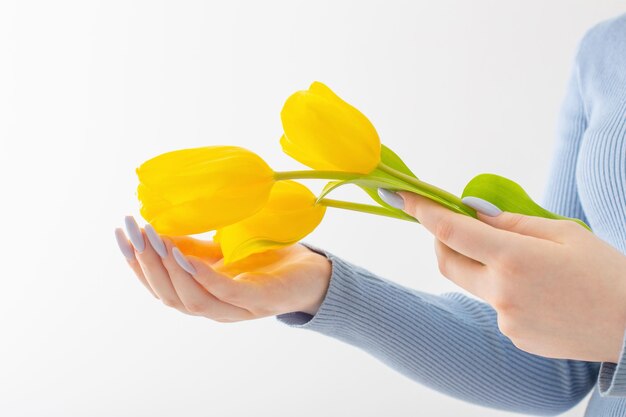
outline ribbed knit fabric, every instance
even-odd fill
[[[529,414],[550,415],[561,413],[578,403],[590,390],[595,389],[586,410],[586,417],[626,417],[626,353],[623,349],[620,364],[549,359],[527,353],[516,348],[498,329],[495,311],[489,305],[458,293],[434,295],[407,288],[386,280],[327,251],[305,243],[311,249],[327,256],[332,262],[332,274],[328,291],[316,316],[298,312],[277,316],[278,320],[291,326],[316,331],[361,348],[413,380],[455,397],[484,406]],[[565,216],[579,218],[588,223],[596,234],[626,255],[626,14],[594,25],[579,43],[559,121],[552,165],[542,204],[547,209]]]

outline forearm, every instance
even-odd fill
[[[433,295],[411,290],[385,280],[330,253],[308,245],[312,249],[325,253],[332,260],[332,275],[327,295],[315,316],[302,313],[294,313],[278,316],[279,320],[296,327],[317,331],[363,349],[406,376],[439,391],[467,401],[490,407],[527,413],[546,414],[562,412],[577,403],[595,384],[598,366],[594,363],[549,359],[529,354],[518,349],[498,330],[495,312],[487,305],[459,294]]]

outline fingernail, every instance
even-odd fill
[[[126,216],[125,221],[126,229],[129,236],[130,240],[138,253],[144,252],[145,247],[145,242],[142,234],[140,229],[135,220],[132,216]]]
[[[484,214],[491,217],[498,216],[502,211],[498,207],[487,201],[483,199],[476,197],[468,196],[462,198],[462,202],[467,205]]]
[[[117,243],[123,255],[129,260],[133,260],[135,257],[134,252],[127,239],[126,236],[121,228],[115,228],[115,235]]]
[[[377,190],[378,194],[382,200],[391,206],[395,208],[403,210],[404,208],[404,200],[401,196],[394,192],[390,190],[383,188],[378,188]]]
[[[163,241],[153,227],[149,223],[145,225],[144,229],[146,233],[147,238],[151,245],[161,258],[167,257],[167,250],[165,245]]]
[[[195,269],[180,251],[177,247],[173,247],[172,252],[174,258],[179,265],[186,271],[191,274],[196,274],[196,270]]]

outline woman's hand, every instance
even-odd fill
[[[404,201],[404,210],[419,220],[435,237],[435,249],[441,274],[488,303],[496,310],[500,330],[519,348],[525,351],[547,357],[618,363],[626,326],[626,256],[575,222],[568,220],[556,220],[507,212],[496,214],[500,211],[492,205],[491,216],[478,212],[479,220],[456,213],[424,197],[408,192],[398,192]]]
[[[253,255],[241,261],[224,266],[221,252],[217,244],[188,237],[159,236],[149,224],[141,230],[132,217],[126,217],[126,227],[132,246],[121,229],[116,229],[116,237],[122,251],[135,274],[151,293],[166,305],[187,314],[207,317],[222,322],[240,321],[298,311],[315,314],[326,293],[331,274],[331,263],[326,257],[310,250],[301,244]]]

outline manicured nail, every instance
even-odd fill
[[[193,275],[197,273],[195,269],[180,251],[177,247],[173,247],[172,252],[173,256],[176,261],[184,270]]]
[[[125,234],[121,228],[115,228],[115,235],[117,243],[122,253],[128,260],[132,260],[135,258],[134,251],[130,245],[127,238]]]
[[[377,191],[381,199],[391,206],[395,208],[403,210],[404,208],[404,200],[401,196],[394,192],[390,190],[383,188],[378,188]]]
[[[136,251],[139,253],[143,252],[145,248],[145,242],[143,236],[140,229],[135,220],[132,216],[126,216],[125,221],[126,229],[130,239]]]
[[[498,207],[487,201],[483,199],[476,197],[469,196],[462,198],[462,202],[467,205],[484,214],[491,217],[498,216],[502,211]]]
[[[147,238],[151,245],[161,258],[167,257],[167,250],[165,245],[163,241],[154,228],[150,224],[146,224],[144,228]]]

